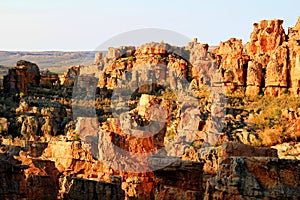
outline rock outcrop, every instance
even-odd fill
[[[45,86],[52,86],[56,84],[57,85],[59,85],[59,78],[58,74],[50,72],[51,71],[45,70],[47,71],[42,71],[41,74],[40,85]]]
[[[109,48],[108,52],[104,57],[102,52],[98,53],[95,58],[95,63],[100,70],[105,70],[99,77],[98,85],[100,88],[115,89],[120,84],[126,84],[126,81],[140,83],[143,77],[138,73],[133,70],[139,66],[160,65],[166,66],[170,69],[174,69],[177,75],[182,76],[191,81],[192,88],[197,89],[203,85],[213,82],[216,84],[223,83],[225,92],[244,92],[248,95],[256,95],[260,93],[270,96],[279,96],[290,92],[297,95],[298,87],[298,78],[296,65],[298,46],[298,25],[290,29],[287,36],[282,26],[283,20],[276,19],[274,20],[263,20],[254,24],[254,29],[250,36],[250,40],[245,46],[240,39],[232,38],[225,42],[221,42],[219,46],[210,53],[208,44],[202,44],[198,43],[196,38],[185,47],[175,47],[162,43],[149,43],[136,48],[132,47]],[[174,81],[170,80],[170,85],[176,86],[176,78]],[[156,82],[154,79],[149,82]],[[130,75],[130,71],[135,72]],[[165,72],[166,77],[169,77]]]
[[[9,69],[8,75],[4,76],[3,81],[3,86],[6,93],[10,93],[13,94],[21,92],[25,94],[29,93],[28,92],[28,73],[26,67],[22,66],[18,67],[16,67]]]
[[[246,85],[251,87],[246,89],[246,94],[259,94],[258,86],[261,89],[265,88],[265,94],[269,96],[276,96],[281,95],[287,91],[288,85],[288,50],[286,42],[287,41],[287,37],[282,26],[284,20],[263,20],[258,23],[255,23],[253,32],[251,33],[250,40],[246,45],[246,52],[250,57],[250,61],[248,67],[248,72],[247,77],[250,77]]]
[[[1,180],[0,185],[3,189],[0,194],[3,199],[9,198],[16,199],[24,198],[39,199],[54,199],[58,198],[73,199],[92,199],[96,198],[107,199],[129,199],[134,198],[145,199],[185,199],[189,200],[206,199],[229,199],[233,197],[238,199],[251,198],[300,198],[299,187],[299,162],[295,160],[277,159],[277,150],[268,148],[250,146],[232,143],[225,143],[217,148],[212,147],[196,150],[195,153],[197,160],[192,161],[192,157],[185,157],[186,160],[182,160],[178,157],[165,157],[155,156],[149,157],[148,162],[150,168],[156,169],[152,175],[121,172],[105,167],[100,162],[93,159],[79,141],[51,141],[41,157],[37,158],[29,156],[26,152],[14,149],[19,152],[18,160],[11,160],[0,154],[1,159],[0,163],[2,171],[0,171]],[[14,190],[9,189],[12,182],[18,188]],[[163,164],[168,158],[172,162],[168,165]],[[12,153],[12,148],[6,152]],[[13,174],[9,169],[14,169]]]
[[[38,86],[40,82],[40,71],[38,65],[34,63],[28,62],[30,61],[21,60],[17,62],[16,66],[20,68],[24,68],[27,69],[28,77],[27,75],[28,79],[29,87],[34,86]]]
[[[3,86],[6,92],[9,93],[13,94],[21,92],[25,94],[29,93],[28,92],[28,87],[37,86],[39,85],[40,81],[40,71],[38,66],[34,63],[29,62],[24,60],[20,60],[15,67],[9,69],[8,75],[4,76],[3,82]]]
[[[279,20],[275,19],[276,20],[264,20],[257,22],[259,23],[254,23],[254,29],[250,36],[250,42],[246,44],[247,48],[247,53],[250,55],[251,59],[254,58],[259,55],[271,55],[275,49],[283,44],[286,40],[286,35],[282,26],[283,22],[283,20]],[[266,65],[268,63],[266,62],[262,64]]]
[[[300,196],[299,189],[299,172],[298,161],[288,160],[281,160],[277,158],[277,154],[276,149],[251,147],[246,145],[230,143],[224,143],[220,148],[205,148],[196,153],[199,157],[198,162],[180,161],[175,162],[166,167],[158,170],[154,172],[155,176],[155,183],[156,191],[155,195],[156,199],[188,199],[192,200],[201,199],[242,199],[253,198],[257,199],[270,198],[297,198]],[[150,161],[153,164],[157,164],[154,156]]]
[[[14,200],[23,199],[27,199],[28,195],[27,194],[26,186],[26,182],[24,177],[23,170],[26,169],[26,166],[22,166],[18,160],[9,157],[1,152],[0,155],[0,198],[6,200],[10,199]]]
[[[63,85],[65,87],[72,87],[74,85],[76,78],[77,77],[81,66],[74,66],[70,67],[60,78],[60,82],[62,86]]]
[[[251,157],[247,158],[243,157],[231,157],[223,160],[220,164],[220,169],[215,177],[209,180],[207,183],[204,199],[264,199],[268,198],[273,199],[288,199],[299,198],[300,194],[299,181],[299,172],[298,161],[288,160],[281,160],[277,158],[259,157]]]
[[[111,200],[121,200],[125,198],[125,192],[121,189],[121,185],[117,183],[110,183],[102,181],[90,180],[83,179],[79,178],[72,178],[68,186],[67,191],[64,195],[64,199],[81,199],[92,200],[96,199]]]
[[[202,179],[203,173],[203,163],[199,162],[192,162],[179,160],[179,161],[174,162],[166,167],[154,171],[155,177],[155,194],[154,199],[161,200],[168,199],[172,199],[176,200],[183,199],[190,200],[203,199],[204,188],[202,184],[203,178]],[[151,164],[155,165],[157,157],[154,157],[150,159]]]
[[[252,60],[251,59],[248,63],[247,74],[247,81],[245,94],[248,95],[254,95],[259,94],[262,88],[262,83],[263,85],[262,79],[263,81],[263,71],[262,64],[256,61]]]
[[[288,38],[289,56],[289,60],[290,80],[290,90],[291,94],[295,95],[299,95],[300,91],[300,52],[300,42],[299,44],[300,38],[300,16],[299,18],[295,26],[296,27],[289,28],[288,31]]]
[[[234,39],[236,38],[232,38],[225,42],[221,42],[219,47],[214,50],[214,54],[220,59],[219,66],[220,70],[221,68],[223,82],[224,82],[227,91],[229,91],[234,92],[235,90],[240,89],[245,86],[247,77],[246,76],[248,58],[247,56],[243,56],[243,47],[242,40]]]

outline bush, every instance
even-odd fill
[[[74,136],[74,141],[80,141],[80,137],[78,133],[77,132]]]
[[[262,145],[264,146],[268,146],[269,147],[277,144],[282,143],[284,134],[283,133],[283,129],[281,127],[278,127],[274,128],[268,128],[263,131],[258,131],[258,134],[262,141]]]

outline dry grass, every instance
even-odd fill
[[[268,128],[263,131],[258,131],[259,138],[262,140],[262,145],[264,146],[268,146],[268,147],[272,146],[276,144],[282,143],[284,134],[282,128],[280,127],[276,128],[278,129],[272,128]]]

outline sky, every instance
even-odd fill
[[[248,40],[253,28],[253,23],[263,19],[283,19],[286,32],[288,27],[293,27],[300,15],[300,0],[253,0],[249,1],[243,0],[174,0],[170,1],[164,0],[112,0],[108,1],[96,0],[0,0],[0,50],[15,51],[93,51],[107,41],[122,40],[127,46],[126,37],[120,37],[125,33],[133,33],[133,39],[142,34],[133,30],[143,29],[145,34],[148,30],[162,30],[164,36],[172,33],[189,38],[197,37],[199,42],[217,46],[221,41],[225,41],[232,37],[241,38],[245,44]],[[144,36],[144,40],[151,40],[152,31]],[[111,47],[120,43],[110,42]],[[181,45],[180,40],[177,45]]]

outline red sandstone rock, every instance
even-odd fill
[[[264,20],[257,22],[259,23],[254,23],[254,29],[250,36],[250,42],[246,44],[246,49],[248,54],[250,55],[251,59],[258,55],[262,55],[264,54],[271,55],[273,51],[274,50],[279,46],[283,44],[286,40],[286,36],[284,30],[282,26],[284,20],[280,20],[276,19],[274,20]]]
[[[40,85],[45,86],[52,86],[56,84],[59,85],[59,78],[58,74],[50,72],[51,71],[45,70],[47,71],[42,71],[41,74]]]
[[[282,95],[287,88],[288,84],[287,79],[288,81],[288,68],[287,57],[288,49],[284,46],[280,46],[273,51],[269,62],[266,68],[266,74],[265,83],[266,89],[265,94],[271,96],[275,96]],[[274,92],[270,92],[270,90],[272,91]]]
[[[60,83],[65,87],[69,87],[73,86],[77,76],[78,76],[79,71],[82,66],[73,66],[69,68],[68,71],[65,72],[60,78]]]
[[[220,64],[219,68],[220,67],[222,71],[223,81],[228,91],[233,91],[237,88],[240,88],[244,86],[246,82],[245,78],[245,74],[247,70],[246,67],[247,60],[243,60],[247,57],[243,57],[243,47],[242,40],[234,39],[236,38],[232,38],[225,42],[221,42],[219,47],[214,50],[215,55],[221,57]]]
[[[300,38],[300,18],[299,18],[295,26],[296,27],[289,28],[288,31],[288,37],[289,59],[290,79],[290,90],[291,94],[295,95],[299,95],[300,91],[299,89],[300,87],[300,46],[299,42]]]
[[[172,199],[176,200],[182,199],[191,200],[202,199],[203,190],[202,185],[202,167],[203,163],[199,162],[177,161],[166,167],[155,171],[155,182],[156,184],[155,199],[161,200],[168,199]],[[155,160],[155,157],[151,159]]]
[[[295,198],[299,198],[300,194],[299,184],[299,178],[298,161],[286,160],[281,160],[277,158],[257,157],[240,158],[238,157],[232,157],[223,160],[220,164],[220,169],[215,177],[208,179],[205,192],[204,199],[245,199],[252,198],[256,199],[263,198],[282,198],[286,199]]]
[[[259,86],[261,90],[262,82],[265,82],[265,94],[271,96],[275,96],[282,95],[287,90],[288,84],[288,49],[286,43],[286,36],[284,30],[282,26],[283,20],[263,20],[258,23],[254,23],[254,30],[250,37],[250,41],[246,45],[246,51],[249,55],[251,60],[248,65],[248,72],[247,77],[249,77],[247,84],[246,94],[251,95],[256,95],[259,90]],[[265,74],[260,72],[260,68],[264,69],[267,72]],[[258,72],[255,78],[254,72]]]
[[[0,191],[0,198],[3,199],[26,199],[28,198],[25,178],[23,173],[23,169],[26,169],[26,166],[22,166],[16,159],[10,158],[6,155],[1,152],[0,157],[0,186],[1,190]]]
[[[247,80],[246,95],[255,95],[259,94],[261,86],[262,86],[262,65],[259,63],[255,61],[249,61],[248,63],[247,76]]]
[[[17,68],[25,68],[27,69],[28,77],[27,75],[28,79],[29,87],[31,86],[35,86],[39,85],[40,81],[40,71],[38,66],[37,65],[37,64],[29,62],[24,60],[21,60],[16,63]]]
[[[3,84],[5,92],[13,94],[21,92],[25,94],[29,93],[28,92],[28,75],[27,68],[23,67],[25,66],[19,66],[21,67],[16,67],[9,69],[8,75],[4,76]]]

